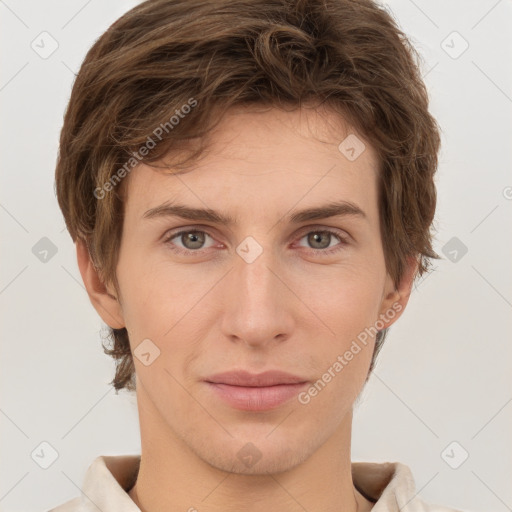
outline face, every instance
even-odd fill
[[[291,112],[234,109],[213,132],[209,152],[186,173],[175,175],[140,164],[129,176],[120,254],[118,262],[119,303],[103,305],[112,314],[103,318],[110,326],[114,315],[128,330],[136,367],[139,408],[145,414],[144,423],[180,440],[201,459],[222,470],[249,473],[283,471],[301,463],[345,425],[366,378],[375,342],[372,326],[387,327],[396,320],[409,295],[396,291],[386,270],[380,232],[377,197],[377,157],[369,142],[356,135],[366,147],[356,146],[354,152],[339,144],[352,132],[333,112],[302,109]],[[274,374],[274,381],[235,382],[214,375],[238,370],[256,374],[277,370],[297,377],[295,385]],[[261,458],[257,465],[245,464],[242,456],[246,453]],[[205,208],[211,215],[197,213]]]

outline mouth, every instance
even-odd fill
[[[287,402],[299,393],[309,382],[305,379],[282,371],[269,371],[259,374],[254,374],[244,371],[234,371],[215,375],[207,378],[205,382],[214,395],[235,409],[247,411],[263,411],[276,408]]]

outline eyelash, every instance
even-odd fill
[[[308,249],[314,253],[321,253],[324,255],[330,255],[343,250],[344,246],[348,244],[348,238],[338,232],[327,228],[315,229],[305,232],[299,239],[299,240],[312,233],[323,234],[327,233],[333,236],[339,240],[340,244],[328,249],[314,249],[310,248]],[[179,254],[186,255],[190,255],[196,253],[200,253],[205,249],[190,250],[181,248],[173,245],[172,240],[179,237],[184,234],[191,233],[203,233],[207,235],[211,238],[213,238],[208,232],[200,229],[191,228],[171,233],[165,238],[164,243],[171,246],[171,250]]]

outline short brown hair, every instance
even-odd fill
[[[379,155],[379,213],[386,267],[396,284],[400,283],[408,256],[415,256],[419,263],[417,276],[428,270],[431,258],[438,258],[432,247],[431,227],[436,205],[435,175],[440,138],[438,126],[428,109],[428,95],[419,70],[420,56],[385,8],[370,0],[147,0],[123,15],[97,40],[87,54],[74,83],[60,138],[60,150],[56,170],[56,192],[71,238],[83,240],[102,279],[118,287],[115,273],[124,217],[122,187],[115,186],[127,161],[154,136],[156,126],[167,126],[157,144],[142,159],[148,163],[155,162],[187,142],[204,139],[229,108],[240,105],[299,106],[311,101],[327,105],[345,117],[350,126],[370,142]],[[115,389],[135,389],[134,366],[127,332],[125,328],[109,330],[114,347],[103,349],[116,359]],[[169,121],[192,98],[197,104],[171,128]],[[369,375],[386,334],[385,330],[378,333]],[[202,145],[189,158],[197,158],[203,150]]]

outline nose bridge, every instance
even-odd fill
[[[230,274],[229,291],[226,295],[227,302],[223,322],[224,334],[233,339],[239,339],[249,344],[255,345],[269,342],[276,338],[283,339],[288,336],[291,328],[291,317],[287,302],[283,296],[282,284],[280,280],[275,274],[279,272],[279,263],[272,248],[263,246],[264,244],[257,241],[252,237],[248,237],[237,248],[237,253],[234,258],[234,269]]]
[[[275,282],[276,278],[270,270],[275,264],[271,249],[267,248],[259,254],[255,256],[254,260],[250,259],[245,259],[245,254],[238,257],[235,264],[235,271],[237,282],[241,288],[240,298],[245,297],[246,301],[246,306],[253,304],[258,307],[262,304],[270,304],[275,298]],[[251,253],[256,250],[254,248],[250,248],[247,256],[254,257]],[[240,252],[245,249],[241,248]]]

